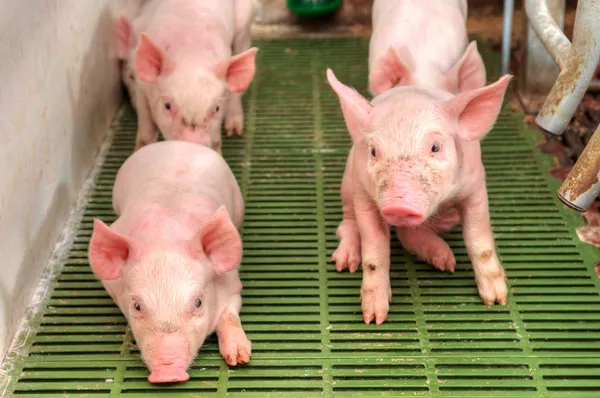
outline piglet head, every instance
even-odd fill
[[[140,81],[147,85],[148,98],[151,112],[154,120],[166,139],[173,139],[187,141],[206,146],[213,145],[211,137],[219,137],[228,96],[232,92],[243,92],[253,79],[255,68],[255,56],[258,49],[253,48],[224,61],[211,68],[199,66],[197,58],[181,56],[176,63],[143,32],[135,56],[135,70]]]
[[[462,150],[465,142],[478,140],[484,137],[494,124],[502,104],[505,91],[511,77],[507,75],[490,85],[454,96],[442,91],[433,91],[412,87],[398,87],[377,97],[370,103],[358,93],[338,81],[332,72],[328,69],[328,81],[339,96],[347,126],[354,142],[354,151],[366,168],[369,184],[367,188],[379,206],[383,219],[389,224],[402,227],[415,227],[422,224],[435,214],[439,205],[454,195],[461,179],[461,169],[465,162],[480,162],[480,159],[463,159]]]
[[[468,46],[461,57],[447,73],[434,67],[411,70],[410,53],[403,47],[400,52],[391,46],[383,57],[377,60],[369,76],[369,88],[372,95],[378,95],[392,88],[402,86],[418,86],[429,87],[455,94],[484,86],[486,81],[486,68],[478,51],[476,41],[472,41]],[[399,54],[403,53],[404,57]]]
[[[208,334],[214,329],[219,317],[215,280],[224,273],[235,270],[241,259],[241,239],[225,208],[221,207],[198,231],[191,240],[177,245],[142,247],[134,241],[113,231],[100,221],[95,219],[94,231],[90,244],[90,263],[94,271],[105,283],[113,281],[121,283],[116,296],[117,303],[128,320],[144,361],[151,371],[149,381],[153,383],[181,382],[190,378],[186,371]]]

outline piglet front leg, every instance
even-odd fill
[[[369,324],[374,320],[378,325],[383,323],[387,317],[392,294],[391,289],[389,272],[390,266],[390,228],[382,219],[376,204],[363,195],[356,195],[354,202],[355,212],[361,239],[363,275],[361,294],[363,317],[365,323]]]
[[[241,299],[240,295],[233,295],[230,302],[221,316],[216,329],[219,345],[219,351],[229,366],[233,366],[246,364],[250,362],[251,352],[251,343],[246,336],[241,324],[239,316],[239,311],[241,307]]]
[[[343,176],[341,188],[341,195],[343,207],[343,219],[335,232],[340,242],[338,247],[331,257],[331,261],[336,262],[336,269],[339,273],[347,268],[352,273],[357,271],[360,265],[361,259],[361,249],[360,236],[355,214],[354,203],[352,173],[350,165],[350,156]]]
[[[496,253],[491,227],[488,203],[488,198],[486,188],[482,187],[461,203],[459,209],[461,217],[464,239],[469,256],[474,268],[475,278],[482,301],[487,305],[492,305],[496,302],[502,305],[507,304],[507,290],[505,273]]]
[[[253,5],[251,0],[237,0],[235,3],[235,34],[232,46],[232,51],[233,55],[240,54],[251,48],[251,33],[250,28],[251,26]],[[244,117],[242,103],[242,92],[231,92],[227,101],[227,108],[225,116],[225,126],[226,134],[229,138],[234,135],[243,135]]]

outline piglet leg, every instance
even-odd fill
[[[338,247],[331,257],[331,261],[336,263],[336,270],[340,272],[347,269],[351,272],[357,271],[359,267],[361,259],[361,251],[359,230],[356,221],[353,201],[352,182],[351,172],[347,163],[342,181],[341,190],[341,194],[343,205],[343,219],[337,229],[336,234],[340,242]]]
[[[480,296],[484,304],[492,305],[496,302],[500,304],[507,304],[507,290],[505,273],[496,253],[490,221],[487,192],[484,186],[462,202],[459,207],[462,223],[463,235],[467,250],[474,269],[475,277]]]
[[[158,139],[158,130],[153,120],[147,99],[139,88],[135,92],[136,97],[138,129],[136,139],[135,151],[146,145],[156,142]]]
[[[218,339],[220,352],[228,365],[232,366],[241,365],[249,363],[251,355],[251,343],[248,339],[242,327],[239,315],[239,311],[241,307],[241,299],[240,295],[234,295],[230,300],[229,304],[219,319],[216,330]]]
[[[387,317],[392,294],[389,275],[390,263],[390,231],[389,226],[382,219],[376,204],[366,197],[366,193],[360,194],[355,193],[354,206],[361,239],[363,275],[361,294],[363,317],[365,323],[369,324],[374,320],[378,325],[383,323]]]
[[[250,31],[252,16],[252,0],[237,0],[235,3],[235,34],[232,46],[232,51],[233,55],[239,54],[249,49],[251,45]],[[235,134],[241,136],[243,132],[244,118],[242,103],[242,97],[243,93],[237,93],[231,92],[228,96],[225,119],[225,125],[226,135],[229,137]]]
[[[421,227],[416,229],[404,228],[396,228],[397,235],[404,249],[411,253],[416,255],[421,260],[433,265],[436,268],[442,271],[448,271],[453,272],[456,264],[455,258],[448,244],[432,230],[427,227]]]

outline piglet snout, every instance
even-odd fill
[[[149,382],[154,383],[163,383],[180,382],[184,382],[189,379],[189,375],[184,368],[179,366],[173,365],[161,365],[152,369],[150,374],[148,378]]]
[[[393,226],[408,227],[412,227],[420,225],[425,219],[425,213],[418,204],[408,198],[396,198],[398,197],[384,203],[381,209],[382,215],[385,221]]]
[[[158,341],[154,342],[156,349],[148,363],[151,373],[148,379],[151,383],[161,383],[184,382],[190,378],[186,371],[188,365],[190,361],[190,344],[188,340],[179,333],[171,333],[160,336]]]

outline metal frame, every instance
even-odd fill
[[[546,0],[527,0],[526,6],[527,14],[530,23],[561,70],[556,81],[536,119],[537,126],[555,135],[561,135],[569,122],[582,99],[591,81],[600,56],[600,2],[593,0],[579,0],[578,4],[572,45],[565,36],[547,11]]]
[[[550,13],[546,0],[526,0],[525,5],[528,21],[560,70],[559,74],[536,119],[536,124],[542,129],[554,135],[562,135],[589,87],[600,56],[600,2],[593,0],[578,0],[572,44],[567,38]],[[600,192],[600,155],[600,142],[599,127],[558,191],[559,199],[572,209],[583,211],[590,207]]]

